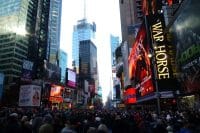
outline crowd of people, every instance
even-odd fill
[[[160,115],[158,115],[153,111],[142,110],[138,111],[131,109],[97,109],[99,110],[91,109],[75,109],[61,110],[39,109],[7,108],[0,108],[0,133],[200,133],[200,111],[194,111],[189,110],[179,111],[162,111]]]

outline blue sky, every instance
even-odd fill
[[[87,18],[89,22],[95,22],[97,27],[95,43],[97,47],[97,52],[99,75],[100,84],[102,88],[103,99],[104,103],[109,92],[112,87],[111,82],[111,59],[110,54],[111,56],[110,43],[110,34],[112,34],[121,38],[121,31],[120,20],[119,7],[118,0],[85,0],[86,4],[86,18]],[[72,47],[72,39],[73,25],[76,25],[77,21],[78,20],[82,19],[84,16],[84,0],[62,0],[63,2],[62,10],[61,29],[61,49],[63,49],[68,55],[68,67],[71,68],[71,64],[72,60],[71,57],[72,51],[71,53]]]

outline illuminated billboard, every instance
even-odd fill
[[[152,1],[146,0],[142,0],[142,10],[143,14],[147,16],[147,15],[154,14],[160,10],[161,10],[162,6],[162,1],[160,0],[150,0]]]
[[[152,15],[147,18],[148,24],[150,31],[153,55],[154,63],[154,67],[155,71],[154,75],[157,83],[158,89],[160,91],[164,91],[175,90],[179,88],[179,84],[176,78],[177,73],[177,69],[175,64],[176,60],[175,59],[176,53],[176,49],[169,38],[170,38],[170,34],[169,33],[167,34],[165,30],[166,27],[164,19],[164,14],[162,13],[158,13],[158,12]]]
[[[136,89],[134,88],[127,88],[129,89],[125,90],[123,95],[124,99],[124,103],[127,104],[131,104],[136,103]]]
[[[185,5],[183,9],[178,16],[170,30],[173,34],[175,38],[174,39],[174,44],[176,44],[177,53],[176,54],[176,59],[178,63],[178,65],[180,69],[180,79],[182,87],[183,89],[184,87],[184,92],[191,93],[191,92],[195,92],[200,90],[200,22],[200,15],[199,17],[200,12],[199,8],[200,2],[199,0],[188,0],[183,4]]]
[[[76,75],[75,71],[71,70],[72,69],[67,68],[66,77],[66,82],[67,86],[74,87],[76,87]]]
[[[21,80],[26,81],[31,81],[32,80],[33,72],[33,67],[34,63],[28,60],[23,60],[22,69],[22,71]]]
[[[62,97],[64,89],[64,87],[63,86],[55,85],[51,85],[50,98],[49,100],[53,102],[62,102],[63,101],[63,97]]]
[[[23,85],[20,87],[19,100],[19,106],[40,106],[41,94],[41,86],[31,85]]]
[[[134,81],[138,96],[144,96],[152,92],[154,92],[154,89],[152,79],[152,72],[150,64],[150,58],[148,57],[149,51],[149,44],[147,43],[147,39],[145,27],[144,23],[143,23],[138,33],[135,41],[132,48],[131,52],[129,56],[129,78],[133,81]]]

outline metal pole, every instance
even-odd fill
[[[156,77],[156,69],[154,64],[154,76],[155,84],[156,92],[157,106],[157,111],[159,116],[161,112],[160,103],[160,94],[158,89],[158,85]],[[155,56],[153,56],[154,60],[155,62]]]

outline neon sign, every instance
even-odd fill
[[[166,79],[170,78],[169,70],[168,66],[167,55],[166,45],[163,44],[165,43],[163,43],[165,39],[164,35],[163,30],[162,22],[160,21],[156,22],[156,23],[152,25],[152,35],[154,40],[158,46],[156,47],[155,52],[155,56],[157,68],[157,75],[158,79]]]

